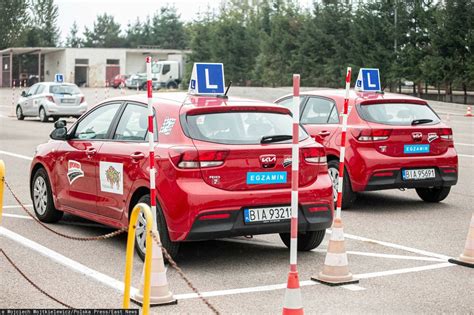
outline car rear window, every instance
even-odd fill
[[[75,85],[65,84],[53,84],[55,85],[50,85],[49,91],[53,94],[71,94],[69,95],[79,94],[81,93],[80,89]]]
[[[412,121],[428,119],[433,121],[424,124],[436,124],[440,122],[439,118],[433,110],[428,105],[408,103],[379,103],[375,104],[366,104],[368,105],[361,104],[358,108],[360,109],[359,112],[362,118],[367,121],[372,122],[389,125],[401,125],[399,126],[412,125]]]
[[[194,139],[209,142],[225,144],[259,144],[263,136],[286,135],[292,135],[292,116],[285,114],[266,112],[229,112],[227,113],[216,113],[192,115],[187,115],[187,121],[190,137]],[[300,127],[300,141],[306,139],[308,135],[303,128]],[[288,143],[292,140],[282,141],[276,143]]]

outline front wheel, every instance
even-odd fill
[[[309,231],[305,233],[298,233],[297,246],[298,251],[309,251],[316,248],[320,245],[324,238],[325,234],[325,230],[321,230],[317,231]],[[290,233],[280,233],[280,237],[283,243],[290,249]]]
[[[344,175],[342,195],[342,209],[347,209],[351,207],[356,199],[357,195],[353,192],[347,170],[345,168]],[[328,163],[328,172],[330,176],[333,186],[333,198],[335,207],[336,209],[337,203],[338,188],[339,170],[339,161],[335,160],[330,160]]]
[[[38,219],[43,222],[48,223],[53,223],[58,221],[63,217],[63,212],[56,209],[54,205],[51,187],[48,176],[44,168],[40,168],[35,174],[31,186],[31,194],[33,201],[33,205],[35,213]]]
[[[160,239],[163,246],[168,252],[172,259],[176,259],[179,249],[180,244],[176,242],[172,242],[170,238],[166,222],[161,208],[157,202],[156,212],[157,218],[157,226],[159,233]],[[137,226],[135,236],[135,245],[136,251],[140,258],[144,261],[146,250],[146,220],[142,211],[138,217]],[[137,203],[145,203],[150,206],[150,195],[143,195]]]
[[[448,187],[442,187],[420,188],[416,188],[416,191],[418,195],[423,201],[428,202],[435,203],[439,202],[443,200],[449,195],[451,187],[447,186]]]
[[[25,116],[23,114],[22,109],[20,105],[18,105],[16,109],[16,114],[17,120],[24,120]]]

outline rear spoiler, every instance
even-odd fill
[[[235,105],[226,106],[220,105],[222,106],[210,106],[195,108],[188,110],[183,114],[189,115],[210,114],[215,113],[238,112],[264,112],[284,114],[291,114],[290,110],[286,108],[277,106],[257,106]]]
[[[370,105],[377,104],[396,103],[407,103],[423,105],[427,105],[429,104],[425,101],[420,99],[378,99],[374,100],[365,100],[360,102],[359,105]]]

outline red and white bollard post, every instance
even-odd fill
[[[288,276],[287,288],[285,293],[283,310],[282,314],[304,314],[302,301],[297,268],[297,247],[298,225],[298,195],[299,179],[298,175],[299,169],[299,130],[300,88],[300,74],[293,74],[293,109],[292,142],[292,162],[291,185],[291,220],[290,243],[290,270]]]
[[[152,255],[150,301],[150,306],[166,305],[171,304],[176,304],[177,300],[173,296],[169,289],[163,257],[161,249],[156,242],[152,242],[152,244],[146,244],[146,246],[152,246]],[[152,96],[152,85],[151,62],[151,57],[146,57],[147,86],[148,109],[149,111],[148,120],[149,161],[150,193],[150,201],[153,220],[152,230],[159,239],[159,234],[157,228],[156,184],[155,155],[154,128],[154,114]],[[142,280],[142,284],[139,292],[132,297],[133,300],[139,303],[143,302],[144,283],[143,278],[145,275],[145,270],[143,270]]]
[[[347,255],[345,248],[344,235],[341,214],[343,191],[343,183],[345,164],[345,157],[346,137],[349,106],[349,98],[351,75],[351,68],[348,66],[346,76],[346,90],[342,115],[341,138],[339,169],[338,185],[336,211],[336,216],[333,223],[331,236],[328,247],[323,269],[319,274],[311,279],[331,286],[350,284],[360,282],[353,277],[349,270]]]
[[[14,117],[16,112],[15,104],[15,100],[16,96],[15,89],[16,82],[17,81],[13,80],[12,85],[12,97],[11,101],[12,101],[10,113],[11,118],[12,117]]]

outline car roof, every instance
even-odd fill
[[[392,101],[397,100],[422,102],[427,102],[419,98],[407,95],[402,94],[390,93],[359,92],[351,89],[349,93],[349,99],[353,100],[357,103],[361,103],[367,101],[375,102],[387,100],[391,100]],[[309,91],[301,92],[301,96],[309,96],[313,95],[337,99],[342,99],[341,100],[345,98],[345,89],[322,89],[320,90],[313,90]],[[283,97],[292,96],[289,94]],[[278,98],[280,99],[284,97]]]
[[[50,81],[52,82],[38,82],[38,84],[53,85],[64,85],[77,86],[77,85],[73,83],[61,82],[63,83],[58,82],[54,82]]]
[[[258,100],[235,97],[230,97],[227,99],[221,97],[197,95],[189,95],[185,92],[159,92],[153,94],[153,102],[155,107],[160,105],[160,103],[165,102],[170,105],[175,105],[182,108],[186,111],[193,109],[207,107],[205,108],[228,106],[260,106],[268,108],[269,107],[277,109],[280,109],[281,107],[273,103]],[[146,94],[138,94],[122,97],[116,97],[108,99],[107,101],[113,100],[132,101],[147,104],[148,100]]]

